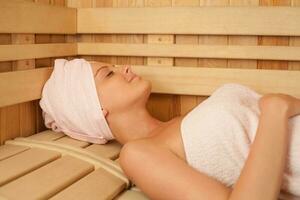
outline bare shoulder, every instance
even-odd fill
[[[181,159],[185,161],[186,161],[186,159],[185,152],[181,135],[181,130],[180,128],[182,120],[184,116],[180,116],[173,119],[172,123],[171,123],[163,130],[159,133],[152,137],[147,139],[150,141],[150,142],[168,149]]]

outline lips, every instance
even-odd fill
[[[130,80],[130,82],[133,81],[134,78],[139,77],[137,75],[133,75]]]

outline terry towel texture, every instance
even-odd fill
[[[93,75],[92,67],[89,62],[84,59],[74,59],[69,61],[65,59],[56,59],[53,71],[50,77],[44,85],[42,93],[42,97],[39,103],[42,109],[42,112],[46,127],[58,132],[62,132],[71,137],[80,140],[86,141],[91,143],[104,144],[113,139],[114,137],[105,118],[101,109],[101,104],[99,100]]]
[[[198,170],[221,182],[227,186],[232,187],[238,179],[245,162],[249,153],[251,143],[253,143],[258,125],[260,112],[258,102],[259,99],[262,95],[248,87],[237,83],[227,83],[215,90],[212,95],[197,106],[184,117],[181,124],[181,132],[187,160],[189,165]],[[281,189],[295,195],[300,195],[300,114],[289,119],[290,143],[287,161]]]

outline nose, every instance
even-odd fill
[[[123,72],[124,73],[127,80],[128,81],[130,82],[136,75],[132,72],[131,67],[132,66],[127,65],[125,67],[124,65]]]
[[[126,74],[131,72],[131,67],[129,65],[125,65],[123,68],[123,72],[126,73]]]

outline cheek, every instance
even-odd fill
[[[121,104],[119,103],[125,101],[133,94],[131,94],[133,90],[132,89],[128,84],[121,82],[115,82],[111,84],[107,84],[106,87],[102,87],[102,91],[100,91],[101,97],[101,98],[106,105],[112,105]]]
[[[134,104],[138,101],[142,100],[144,95],[146,97],[149,89],[148,83],[143,80],[134,83],[130,83],[119,80],[118,81],[112,82],[106,85],[102,85],[101,91],[99,91],[100,95],[101,102],[105,107],[110,108],[117,108],[119,109]]]

